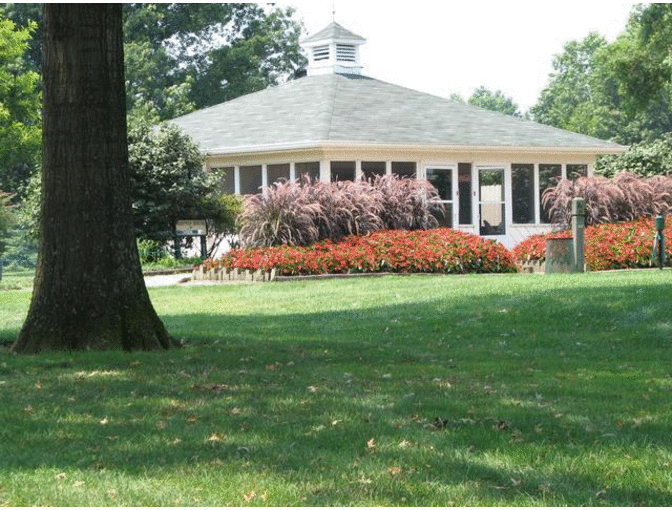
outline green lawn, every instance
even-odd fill
[[[672,270],[563,275],[405,276],[302,282],[159,288],[151,290],[152,300],[170,331],[190,344],[186,349],[155,353],[88,353],[15,356],[0,350],[0,506],[165,506],[224,505],[313,506],[337,505],[490,506],[671,506],[672,498]],[[0,291],[0,342],[7,346],[17,334],[29,303],[29,291]]]
[[[0,278],[0,291],[9,290],[32,289],[35,272],[33,268],[10,267],[8,268],[3,268],[2,273],[2,278]]]

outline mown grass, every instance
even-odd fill
[[[190,344],[187,348],[161,353],[88,353],[15,356],[0,351],[0,505],[104,506],[241,505],[280,506],[372,505],[549,506],[669,506],[672,502],[672,350],[672,272],[666,270],[572,275],[395,276],[327,281],[158,288],[151,290],[152,300],[170,331]],[[0,292],[0,341],[10,342],[18,332],[30,298],[30,292]]]
[[[2,278],[0,278],[0,291],[9,290],[32,289],[35,272],[35,268],[27,268],[11,266],[2,269]]]

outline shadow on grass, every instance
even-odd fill
[[[329,476],[345,480],[342,488],[327,486],[301,504],[329,504],[367,493],[383,500],[405,497],[408,504],[419,504],[448,487],[471,485],[473,493],[507,504],[535,501],[574,505],[669,505],[672,501],[663,463],[672,448],[669,363],[670,285],[649,282],[635,287],[612,285],[553,287],[552,293],[536,282],[524,291],[460,294],[417,302],[314,313],[178,314],[163,317],[168,329],[191,342],[188,349],[161,353],[46,355],[35,358],[3,358],[0,368],[6,423],[0,434],[0,470],[36,469],[114,471],[140,475],[152,470],[204,470],[239,469],[271,473],[291,482],[317,481]]]

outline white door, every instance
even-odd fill
[[[504,168],[496,167],[480,167],[478,170],[478,204],[479,226],[479,233],[484,236],[495,235],[506,235],[505,206],[505,175]]]

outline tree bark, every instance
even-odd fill
[[[165,349],[177,344],[168,334],[152,305],[143,278],[133,229],[128,160],[122,26],[122,6],[118,4],[45,4],[42,208],[40,226],[40,248],[33,296],[26,321],[12,350],[21,353],[34,353],[44,350],[118,349],[131,350]]]

